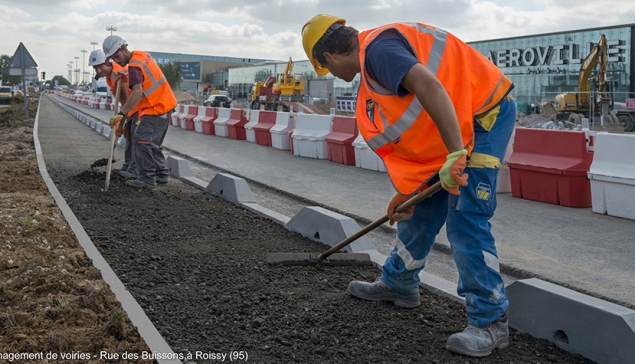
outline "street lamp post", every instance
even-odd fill
[[[79,57],[77,56],[75,56],[75,86],[78,86],[79,82],[78,81],[79,71],[77,62],[78,62]]]
[[[68,80],[70,84],[69,86],[72,86],[73,82],[72,81],[72,61],[71,61],[67,64],[68,66]]]
[[[87,50],[83,49],[80,51],[83,53],[83,57],[82,74],[82,84],[85,85],[86,81],[85,76],[86,72],[85,71],[85,58]]]
[[[111,36],[113,32],[118,30],[117,29],[117,28],[113,26],[110,26],[106,28],[106,30],[111,32]]]

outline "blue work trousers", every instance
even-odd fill
[[[464,172],[468,174],[468,186],[460,188],[460,196],[451,195],[444,189],[416,205],[412,217],[398,223],[396,245],[384,265],[381,279],[390,288],[408,295],[418,290],[419,279],[418,274],[424,268],[426,259],[441,228],[447,223],[446,230],[459,275],[458,294],[466,299],[466,307],[469,324],[481,328],[496,320],[505,313],[508,303],[505,293],[504,283],[499,271],[498,257],[490,221],[496,207],[496,186],[499,167],[471,166],[468,159],[468,165]],[[476,117],[474,121],[475,128],[474,147],[472,155],[479,154],[502,161],[515,124],[516,110],[514,101],[507,96],[488,117],[488,121]]]

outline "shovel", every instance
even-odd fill
[[[271,253],[267,254],[267,261],[269,264],[290,265],[315,265],[319,264],[332,265],[372,265],[369,254],[363,253],[335,253],[384,223],[390,219],[385,215],[377,220],[366,226],[357,232],[328,250],[318,255],[309,253]],[[441,182],[436,182],[421,193],[413,197],[396,208],[396,212],[402,212],[433,194],[441,189]]]
[[[115,134],[115,128],[113,128],[111,132],[110,157],[109,158],[107,168],[106,182],[105,183],[104,191],[107,191],[109,187],[111,171],[115,145],[116,141],[119,138]],[[119,98],[121,90],[119,88],[119,81],[117,78],[116,85],[116,89],[117,91],[115,101],[114,111],[114,115],[117,115],[118,111],[119,102]]]

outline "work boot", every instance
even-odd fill
[[[502,349],[508,346],[509,342],[509,332],[507,316],[505,313],[504,315],[484,328],[480,328],[470,325],[462,332],[451,335],[448,339],[446,345],[447,350],[460,354],[473,357],[484,357],[490,355],[494,349]]]
[[[138,188],[153,188],[157,185],[155,184],[151,184],[144,181],[137,179],[133,179],[135,180],[129,180],[124,183],[128,186]]]
[[[125,171],[125,169],[121,168],[112,168],[111,171],[111,173],[118,174],[121,172]]]
[[[378,280],[373,283],[358,281],[352,281],[349,285],[348,290],[352,295],[362,299],[374,301],[384,301],[393,302],[397,307],[412,308],[420,306],[420,295],[418,289],[409,294],[404,294],[391,290],[382,280]]]
[[[123,177],[127,179],[136,179],[137,175],[127,171],[119,171],[118,174]]]
[[[156,176],[156,183],[159,184],[164,184],[168,183],[169,179],[169,177],[167,176]]]

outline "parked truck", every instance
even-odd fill
[[[112,96],[110,88],[107,83],[105,78],[101,77],[97,80],[93,79],[92,85],[92,89],[93,93],[96,98],[111,98]]]

